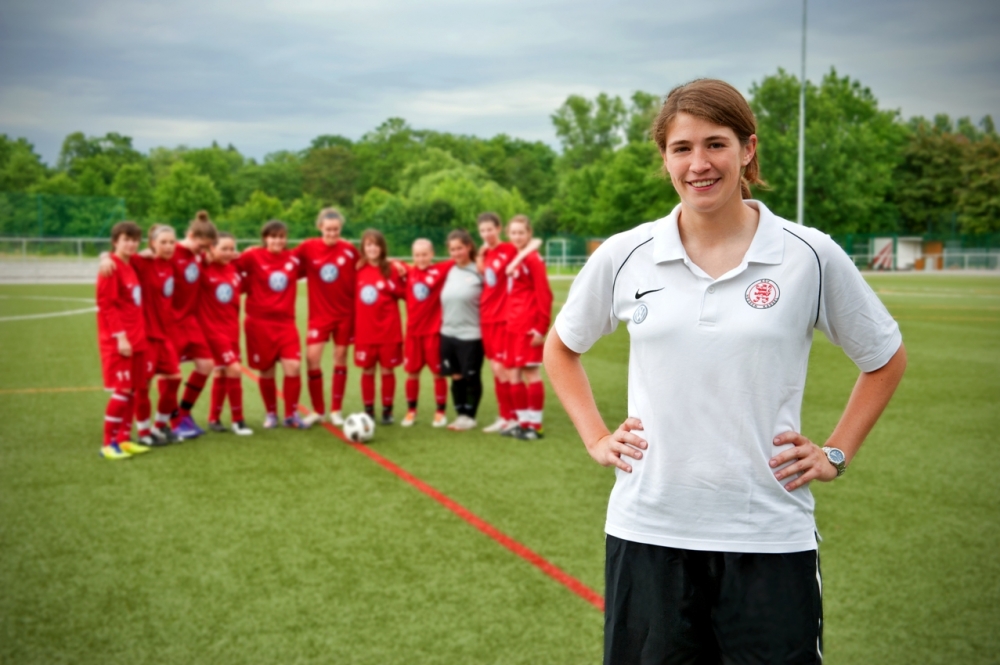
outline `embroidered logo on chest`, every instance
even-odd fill
[[[367,305],[372,305],[377,301],[379,296],[377,287],[370,285],[366,285],[361,289],[360,298],[363,303]]]
[[[339,274],[339,270],[337,266],[331,263],[327,263],[320,269],[319,274],[321,280],[326,283],[331,283],[337,280]]]
[[[766,309],[772,307],[778,302],[780,295],[780,291],[778,285],[773,281],[766,279],[760,279],[751,284],[747,289],[745,293],[745,299],[748,305],[756,309]]]
[[[198,265],[193,262],[188,264],[184,270],[184,274],[185,280],[189,283],[193,283],[198,280],[200,272]]]
[[[427,299],[430,293],[429,287],[425,284],[421,282],[416,282],[413,287],[413,294],[417,301],[421,302]]]
[[[283,292],[287,287],[289,282],[286,274],[282,272],[272,272],[268,279],[268,283],[273,292]]]
[[[163,293],[164,297],[168,298],[172,297],[174,290],[174,278],[171,276],[164,281],[163,286]]]
[[[226,305],[232,301],[234,294],[234,289],[230,284],[224,283],[218,286],[215,292],[217,300]]]

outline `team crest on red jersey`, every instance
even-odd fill
[[[774,282],[768,279],[760,279],[751,284],[746,291],[745,296],[747,304],[756,309],[766,309],[775,305],[780,297],[780,291],[778,285]]]

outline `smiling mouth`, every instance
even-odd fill
[[[706,188],[716,183],[720,179],[704,179],[706,180],[690,181],[689,184],[696,188]]]

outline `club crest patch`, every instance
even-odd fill
[[[485,280],[488,286],[492,288],[496,286],[497,282],[497,277],[495,272],[492,267],[487,267],[485,271]]]
[[[427,299],[430,293],[429,287],[425,284],[421,282],[416,282],[413,287],[413,294],[417,301],[422,302]]]
[[[635,324],[640,324],[647,318],[648,314],[648,308],[646,304],[640,303],[633,313],[632,319]]]
[[[141,306],[142,300],[141,292],[141,288],[138,284],[132,287],[132,298],[136,307]]]
[[[362,288],[360,294],[360,298],[363,303],[367,305],[372,305],[378,300],[378,290],[375,286],[367,285]]]
[[[268,279],[269,288],[276,292],[282,292],[288,287],[288,278],[286,274],[282,272],[272,272]]]
[[[185,279],[188,283],[193,283],[197,281],[199,277],[200,273],[199,266],[194,262],[190,262],[187,266],[184,271],[184,275]]]
[[[337,280],[339,274],[339,270],[337,266],[331,263],[324,264],[319,272],[320,279],[326,283],[331,283]]]
[[[780,291],[778,285],[773,281],[766,279],[760,279],[750,285],[745,292],[745,299],[748,305],[756,309],[767,309],[773,306],[778,302],[780,295]]]
[[[230,284],[222,283],[216,289],[215,294],[217,299],[220,303],[227,304],[232,301],[234,294],[234,289]]]
[[[171,276],[166,279],[163,285],[163,295],[168,298],[172,297],[174,290],[174,278]]]

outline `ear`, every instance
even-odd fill
[[[744,154],[742,160],[742,166],[745,167],[751,162],[756,153],[757,141],[756,134],[749,136],[747,144],[744,147]]]

